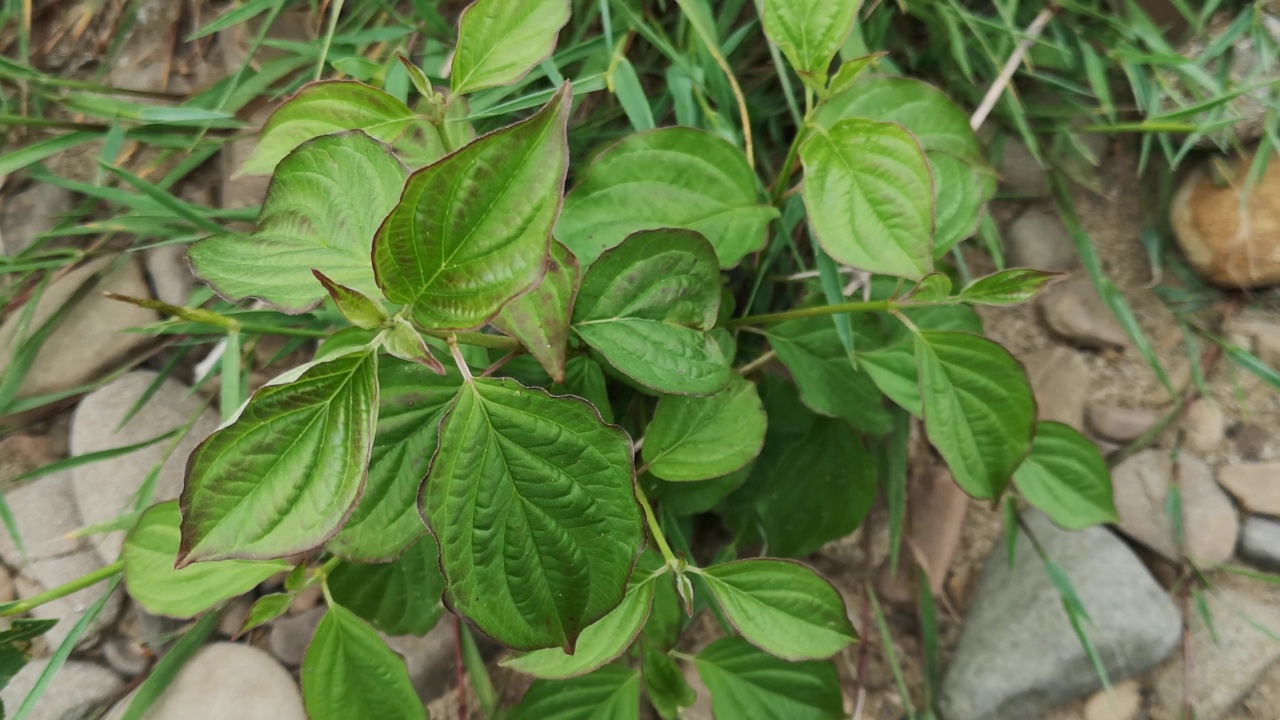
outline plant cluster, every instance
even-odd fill
[[[723,130],[658,126],[625,54],[616,54],[608,77],[635,131],[582,155],[576,142],[575,83],[565,81],[477,113],[468,100],[520,81],[548,58],[572,12],[568,0],[478,0],[461,15],[447,90],[406,59],[401,66],[417,92],[414,104],[372,85],[350,80],[308,83],[273,113],[242,173],[272,175],[254,233],[219,233],[190,247],[196,274],[227,301],[255,299],[286,315],[330,308],[349,325],[324,340],[312,361],[268,382],[191,454],[182,499],[148,508],[128,535],[122,560],[128,590],[147,611],[173,617],[195,617],[281,572],[290,573],[283,590],[257,600],[244,630],[281,616],[299,591],[319,584],[329,605],[302,666],[304,699],[313,718],[424,717],[403,665],[377,634],[425,634],[447,609],[515,652],[506,665],[539,678],[510,717],[637,717],[642,695],[665,718],[694,701],[679,664],[694,663],[720,717],[842,718],[835,656],[857,639],[840,593],[814,571],[792,560],[856,530],[880,493],[888,506],[897,556],[905,507],[907,438],[913,417],[965,492],[998,503],[1016,491],[1067,528],[1115,519],[1106,465],[1093,444],[1066,425],[1041,421],[1022,365],[982,332],[974,306],[1024,303],[1059,276],[1023,268],[966,280],[945,258],[976,230],[995,183],[967,117],[944,93],[921,81],[877,73],[877,55],[850,58],[830,69],[858,15],[856,0],[767,0],[737,41],[760,29],[779,54],[777,82],[801,84],[805,110],[780,146],[787,151],[769,178],[742,87],[721,54],[720,29],[705,3],[679,0],[683,20],[717,69],[741,124]],[[677,650],[688,616],[707,607],[733,631],[692,657]],[[152,304],[190,322],[241,328],[214,312]],[[692,519],[711,511],[729,539],[704,545]],[[530,109],[527,117],[483,135],[476,124]]]

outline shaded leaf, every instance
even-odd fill
[[[618,657],[627,649],[639,634],[649,616],[656,587],[655,580],[663,575],[663,571],[646,573],[641,578],[638,570],[621,604],[602,618],[582,631],[573,655],[566,654],[561,648],[549,648],[513,657],[501,662],[503,666],[540,678],[557,679],[579,676],[593,671]]]
[[[368,466],[368,477],[363,495],[340,532],[325,547],[336,555],[353,562],[386,562],[394,559],[427,530],[418,511],[418,492],[437,447],[439,423],[459,389],[462,380],[456,370],[442,377],[415,363],[383,357],[378,366],[379,393],[377,425]]]
[[[408,306],[418,327],[434,329],[476,328],[492,319],[506,303],[535,286],[545,272],[551,229],[559,210],[567,164],[566,125],[572,95],[566,83],[545,107],[530,118],[485,136],[437,162],[410,175],[403,194],[377,232],[373,246],[373,261],[378,283],[390,301]]]
[[[882,405],[879,392],[871,376],[865,372],[855,369],[839,337],[837,329],[829,317],[818,316],[782,322],[766,327],[766,336],[781,362],[787,367],[800,390],[800,397],[808,407],[823,415],[844,418],[860,430],[879,435],[889,431],[892,422],[888,410]],[[851,318],[855,334],[864,338],[874,337],[874,332],[865,317]]]
[[[838,674],[834,665],[828,661],[787,662],[756,649],[742,638],[730,636],[721,639],[706,647],[696,658],[697,671],[711,693],[714,714],[718,718],[786,718],[790,720],[835,720],[845,718]]]
[[[639,720],[640,674],[636,670],[618,665],[608,665],[588,675],[567,680],[538,680],[531,685],[521,701],[508,713],[509,720]]]
[[[342,563],[330,574],[328,581],[331,594],[335,601],[370,623],[377,629],[390,635],[424,635],[433,628],[444,611],[440,601],[444,590],[444,581],[439,569],[439,555],[437,543],[430,534],[424,534],[391,563],[366,564]]]
[[[748,479],[754,467],[750,462],[747,466],[723,476],[694,482],[670,482],[651,478],[649,497],[653,500],[659,502],[665,511],[675,516],[688,516],[710,511]]]
[[[763,248],[768,224],[779,215],[776,210],[761,201],[756,178],[741,149],[719,137],[694,128],[676,127],[640,133],[628,137],[603,151],[590,164],[584,180],[567,195],[563,212],[556,228],[557,237],[586,265],[637,231],[681,227],[701,234],[712,244],[721,267],[735,267],[745,254]]]
[[[449,606],[472,621],[482,631],[511,648],[529,650],[558,646],[570,651],[581,631],[619,605],[633,563],[643,543],[640,513],[635,497],[629,438],[618,428],[604,425],[589,404],[570,398],[557,398],[510,380],[478,379],[464,387],[441,426],[441,446],[450,450],[435,457],[423,494],[423,512],[440,542]]]
[[[580,276],[579,262],[568,249],[558,242],[552,241],[547,271],[541,282],[530,292],[508,303],[493,321],[493,325],[499,330],[518,339],[539,362],[555,382],[565,382],[565,370],[570,318]]]

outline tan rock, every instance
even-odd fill
[[[1202,398],[1194,401],[1187,407],[1181,420],[1181,426],[1184,432],[1184,446],[1193,452],[1206,455],[1213,453],[1220,447],[1225,439],[1226,419],[1220,407],[1211,401]]]
[[[90,382],[137,348],[151,341],[145,334],[124,332],[130,328],[151,324],[160,319],[155,312],[105,298],[101,293],[108,292],[144,298],[150,293],[139,265],[133,260],[126,260],[113,269],[112,264],[117,258],[105,257],[78,268],[51,284],[39,298],[26,331],[28,335],[51,317],[76,294],[78,289],[98,273],[103,274],[56,327],[40,348],[19,392],[20,397],[38,396],[76,387]],[[0,376],[6,371],[19,338],[22,312],[13,312],[0,328]]]
[[[1089,428],[1098,436],[1106,440],[1118,443],[1125,443],[1133,441],[1155,424],[1159,418],[1159,414],[1152,410],[1111,406],[1090,405],[1085,413]]]
[[[1086,702],[1083,711],[1084,720],[1132,720],[1137,717],[1142,705],[1141,687],[1135,680],[1129,680],[1114,686],[1111,690],[1097,693]]]
[[[1175,236],[1190,264],[1209,281],[1228,287],[1251,288],[1280,283],[1280,162],[1271,162],[1242,209],[1241,194],[1252,159],[1250,155],[1233,159],[1227,172],[1231,177],[1220,185],[1209,165],[1201,165],[1188,174],[1177,191],[1172,202],[1171,221]]]
[[[1174,528],[1166,511],[1169,489],[1175,478],[1181,493],[1182,523],[1186,553],[1194,559],[1211,562],[1223,562],[1232,556],[1239,530],[1239,520],[1232,503],[1214,480],[1212,469],[1193,454],[1182,452],[1175,466],[1164,451],[1146,450],[1128,459],[1113,469],[1114,502],[1120,517],[1119,528],[1126,534],[1168,559],[1177,560],[1180,554]]]
[[[1038,416],[1040,420],[1061,422],[1078,430],[1083,429],[1085,408],[1090,382],[1089,368],[1079,353],[1064,347],[1054,347],[1033,353],[1022,358],[1038,405]]]
[[[1081,277],[1067,282],[1048,291],[1040,298],[1039,305],[1046,324],[1055,334],[1072,343],[1081,347],[1096,349],[1122,349],[1129,345],[1129,338],[1112,312],[1101,299],[1093,283],[1087,278]]]
[[[1239,502],[1248,511],[1267,515],[1280,516],[1280,462],[1266,462],[1262,463],[1238,463],[1225,466],[1219,471],[1219,481]]]

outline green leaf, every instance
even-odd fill
[[[857,435],[842,421],[813,417],[813,422],[802,434],[772,433],[750,479],[728,501],[731,505],[728,519],[731,525],[756,529],[763,534],[768,554],[789,557],[800,557],[815,551],[827,542],[850,534],[860,525],[873,503],[876,487],[875,465]]]
[[[818,316],[779,323],[767,327],[765,332],[771,347],[791,373],[799,389],[802,401],[814,411],[827,416],[844,418],[862,431],[878,435],[888,432],[891,426],[891,415],[881,402],[880,394],[870,374],[854,369],[831,318]],[[873,332],[866,317],[851,318],[856,335],[867,337]]]
[[[1016,470],[1013,477],[1017,489],[1031,504],[1044,512],[1058,525],[1073,530],[1110,522],[1120,522],[1114,503],[1111,479],[1105,461],[1096,446],[1071,427],[1055,422],[1039,422],[1036,427],[1031,453]]]
[[[56,625],[58,621],[50,619],[37,619],[15,618],[9,628],[0,631],[0,689],[6,687],[9,682],[34,656],[36,649],[34,641],[46,633]]]
[[[471,111],[465,97],[450,97],[441,108],[432,101],[429,105],[425,102],[420,104],[420,112],[425,112],[426,118],[421,115],[410,124],[400,139],[393,144],[398,156],[414,170],[433,163],[474,140],[476,136],[475,128],[467,119]]]
[[[357,562],[386,562],[394,559],[426,530],[418,509],[418,492],[437,448],[439,423],[460,388],[461,379],[456,370],[442,377],[415,363],[382,357],[378,369],[379,395],[377,425],[368,467],[368,477],[363,494],[344,527],[326,546],[329,551],[347,560]]]
[[[480,89],[513,84],[552,53],[560,30],[570,19],[571,3],[567,0],[478,0],[465,9],[459,22],[459,36],[451,67],[452,90],[455,95],[467,94]]]
[[[614,418],[608,397],[606,380],[602,369],[596,361],[584,356],[577,356],[569,359],[566,365],[565,382],[553,385],[550,391],[554,394],[567,394],[579,397],[591,403],[597,409],[605,423],[614,423]]]
[[[850,33],[857,15],[860,0],[764,0],[763,17],[764,30],[769,39],[780,47],[795,70],[805,84],[815,89],[825,88],[829,65]]]
[[[194,562],[227,559],[268,559],[300,554],[320,546],[338,531],[363,489],[377,418],[378,389],[376,352],[356,352],[312,365],[291,382],[266,386],[255,392],[237,418],[202,442],[190,456],[182,497],[182,539],[178,556],[180,567]]]
[[[430,534],[424,534],[393,562],[373,564],[341,563],[328,578],[330,591],[334,600],[370,623],[379,630],[390,635],[424,635],[433,628],[443,612],[441,601],[444,589],[444,581],[439,569],[439,553],[436,541]]]
[[[918,282],[913,289],[903,297],[903,301],[919,303],[942,303],[950,297],[952,289],[950,278],[943,273],[935,272],[927,275]]]
[[[374,330],[382,326],[388,318],[381,305],[355,290],[335,282],[318,270],[312,270],[313,275],[321,284],[334,302],[342,316],[356,327],[367,330]]]
[[[588,675],[567,680],[540,680],[533,682],[519,704],[512,708],[507,717],[511,720],[639,720],[640,674],[634,669],[618,665],[608,665]]]
[[[1068,277],[1067,273],[1048,272],[1039,270],[1015,268],[998,272],[973,281],[960,292],[958,299],[966,303],[976,305],[1009,306],[1029,301],[1049,286]]]
[[[571,95],[566,83],[547,105],[531,118],[485,136],[409,177],[403,195],[377,231],[373,246],[373,262],[378,282],[390,301],[408,306],[418,327],[435,329],[463,329],[481,326],[497,314],[507,302],[532,288],[545,274],[551,229],[561,202],[567,162],[566,127]]]
[[[970,127],[968,115],[937,88],[919,80],[884,76],[863,76],[841,92],[835,92],[814,113],[813,122],[817,127],[831,128],[847,117],[899,123],[920,141],[932,169],[935,204],[934,258],[939,258],[956,244],[976,231],[983,205],[995,194],[995,174],[986,166],[978,139]]]
[[[933,182],[926,157],[915,139],[899,125],[858,119],[842,120],[829,129],[817,128],[801,146],[800,153],[805,172],[802,193],[814,234],[825,251],[837,261],[871,272],[918,280],[932,271],[933,201]]]
[[[1036,406],[1025,371],[1007,350],[990,340],[968,333],[941,331],[923,331],[916,335],[915,353],[920,375],[920,387],[927,436],[947,463],[960,487],[978,499],[995,499],[1003,492],[1010,477],[1029,452],[1035,423]]]
[[[570,319],[580,276],[579,262],[566,247],[552,240],[547,271],[541,282],[529,293],[508,303],[493,321],[494,327],[519,340],[539,362],[556,383],[564,382]]]
[[[367,85],[352,81],[326,81],[306,84],[293,96],[274,111],[264,126],[258,144],[237,174],[242,175],[270,174],[281,160],[300,145],[313,138],[350,130],[360,130],[378,141],[390,143],[401,135],[414,118],[412,110],[390,95]]]
[[[772,559],[751,559],[712,566],[699,573],[737,631],[751,643],[775,656],[791,661],[828,658],[857,640],[842,597],[833,586],[811,569],[797,562]]]
[[[885,53],[879,52],[873,54],[851,59],[843,62],[837,71],[832,77],[827,92],[832,96],[836,96],[852,88],[861,76],[863,72],[876,63]]]
[[[394,205],[407,172],[386,146],[357,131],[317,138],[301,145],[282,160],[272,179],[253,235],[219,235],[197,242],[187,252],[197,276],[230,301],[256,296],[282,312],[299,313],[313,308],[327,293],[312,273],[314,269],[366,296],[380,298],[368,257],[374,232]]]
[[[704,480],[728,474],[743,467],[758,455],[764,443],[767,419],[754,384],[735,374],[728,385],[716,394],[706,397],[664,396],[658,403],[652,419],[646,430],[643,457],[653,475],[669,481],[689,481]]]
[[[919,375],[915,357],[914,343],[910,338],[870,352],[859,354],[860,367],[871,377],[877,388],[895,403],[917,417],[923,414],[919,391]]]
[[[665,720],[674,720],[679,717],[679,708],[692,706],[696,701],[696,693],[686,680],[678,665],[670,655],[646,642],[642,644],[641,668],[646,695],[656,711]]]
[[[648,497],[660,503],[664,511],[676,516],[688,516],[710,511],[748,479],[754,467],[750,462],[747,466],[723,476],[694,482],[668,482],[651,478],[652,489]]]
[[[463,388],[441,426],[441,446],[451,450],[434,458],[422,497],[423,512],[440,543],[449,606],[495,640],[514,649],[531,650],[554,646],[572,650],[580,632],[615,608],[623,596],[632,565],[643,543],[640,512],[635,497],[630,441],[621,429],[603,424],[593,407],[576,399],[554,397],[511,380],[478,379]]]
[[[294,598],[294,593],[273,593],[261,596],[252,606],[237,634],[242,635],[252,629],[263,625],[283,615],[288,609]]]
[[[179,550],[181,516],[176,502],[165,502],[149,508],[126,537],[122,552],[125,563],[125,581],[130,596],[151,614],[179,618],[190,618],[228,599],[245,593],[275,574],[291,570],[290,563],[278,560],[259,562],[234,560],[191,564],[180,570],[173,569]]]
[[[711,395],[725,386],[734,374],[715,339],[707,332],[716,322],[720,299],[720,280],[714,254],[708,242],[696,233],[679,230],[638,232],[596,260],[587,270],[580,287],[573,315],[573,330],[617,370],[647,388],[669,394]]]
[[[635,576],[621,604],[602,618],[582,631],[573,655],[569,655],[559,648],[549,648],[513,657],[502,662],[503,666],[540,678],[560,679],[584,675],[610,662],[625,652],[639,634],[649,616],[656,587],[655,580],[664,574],[665,568],[637,580]]]
[[[789,720],[835,720],[845,718],[838,674],[834,665],[828,661],[788,662],[757,650],[742,638],[731,636],[720,639],[707,647],[696,657],[696,665],[700,676],[710,692],[715,718],[785,718]]]
[[[301,671],[304,706],[311,720],[362,720],[366,718],[385,718],[389,720],[426,720],[427,714],[412,685],[403,659],[390,649],[370,625],[340,605],[330,604],[315,633],[306,653]]]
[[[756,177],[740,149],[721,137],[697,129],[678,127],[634,134],[608,148],[592,161],[584,180],[568,194],[555,234],[586,265],[637,231],[679,227],[701,233],[713,246],[721,268],[735,267],[747,253],[764,248],[768,224],[779,215],[774,208],[761,202]]]

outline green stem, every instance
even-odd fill
[[[452,337],[460,344],[512,352],[522,351],[524,349],[522,344],[514,338],[477,332],[458,332],[431,330],[421,330],[427,335],[447,341]]]
[[[833,315],[842,313],[875,312],[893,311],[901,308],[932,305],[934,303],[903,303],[893,300],[841,303],[796,309],[782,312],[748,316],[732,319],[723,324],[727,328],[776,323],[791,320]]]
[[[669,566],[676,567],[679,562],[666,540],[651,506],[643,490],[637,488],[636,496],[644,511],[647,523],[660,552]]]
[[[124,560],[119,560],[114,563],[74,579],[67,583],[26,599],[9,604],[0,609],[0,617],[8,617],[22,614],[50,602],[67,596],[108,579],[124,570]]]
[[[788,189],[788,182],[793,174],[793,170],[802,142],[807,139],[808,129],[807,124],[799,129],[790,147],[780,173],[775,183],[771,198],[771,204],[776,207],[780,206]]]

